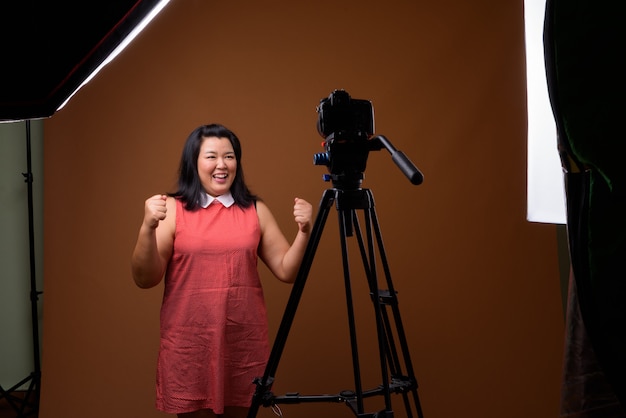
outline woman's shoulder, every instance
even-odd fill
[[[257,214],[262,221],[266,217],[271,216],[271,212],[267,204],[260,200],[256,200],[254,204],[254,208],[256,209]]]
[[[168,196],[166,200],[166,206],[169,212],[170,208],[175,211],[176,207],[176,202],[180,200],[179,199],[175,197],[171,196]]]
[[[256,210],[260,225],[263,231],[269,225],[275,224],[276,221],[270,209],[267,204],[259,200],[256,203]]]

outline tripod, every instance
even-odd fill
[[[280,403],[290,404],[310,402],[345,402],[359,418],[393,418],[391,397],[392,393],[401,395],[408,418],[412,418],[414,410],[419,418],[423,418],[417,390],[418,385],[415,377],[407,343],[400,316],[397,295],[393,286],[371,190],[358,188],[347,190],[333,188],[325,191],[320,202],[320,208],[297,276],[289,299],[263,376],[254,380],[257,386],[247,418],[255,418],[260,405],[273,407]],[[302,396],[296,393],[276,397],[271,391],[274,377],[321,236],[331,207],[335,203],[338,213],[344,278],[347,304],[355,388],[335,395],[322,395]],[[376,388],[364,390],[362,384],[349,268],[347,238],[355,235],[357,240],[365,271],[375,315],[382,383]],[[376,412],[365,412],[364,399],[379,395],[384,397],[384,409]],[[375,243],[378,249],[386,280],[387,290],[381,290],[378,286]],[[365,221],[365,241],[356,210],[362,210]],[[416,185],[423,179],[415,167],[412,180]],[[398,151],[405,167],[412,164]],[[402,355],[403,363],[398,352],[398,344]],[[382,137],[384,143],[389,143]]]

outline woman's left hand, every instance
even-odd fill
[[[294,203],[294,210],[293,212],[295,220],[298,225],[300,231],[306,233],[310,232],[311,228],[312,209],[312,205],[304,199],[298,198],[296,196]]]

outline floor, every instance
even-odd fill
[[[26,392],[18,391],[20,392],[14,392],[10,394],[4,393],[0,393],[0,418],[21,418],[30,417],[35,418],[37,415],[33,409],[31,404],[24,404],[24,399]],[[33,395],[31,394],[31,400]],[[24,412],[21,415],[20,412]]]

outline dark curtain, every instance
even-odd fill
[[[565,175],[567,207],[567,228],[571,265],[571,275],[566,322],[561,411],[561,417],[592,418],[626,417],[626,268],[626,160],[626,139],[622,126],[626,120],[626,2],[599,0],[547,0],[544,31],[544,47],[549,94],[557,128],[558,146]]]

